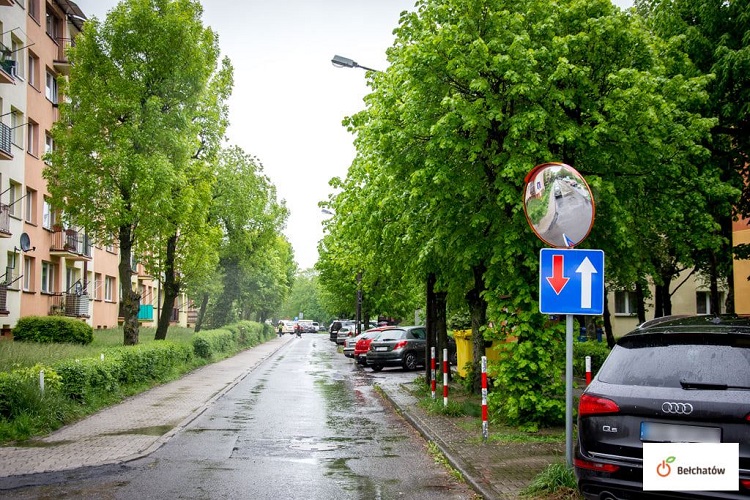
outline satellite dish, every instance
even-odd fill
[[[20,239],[20,247],[22,251],[27,252],[31,247],[30,236],[25,232],[21,234]]]

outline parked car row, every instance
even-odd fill
[[[357,336],[350,336],[351,329],[354,325],[342,326],[337,333],[337,343],[344,346],[343,352],[345,356],[353,359],[360,365],[369,367],[374,371],[381,371],[384,367],[395,366],[401,367],[405,370],[413,370],[425,364],[427,339],[425,326],[384,326],[371,328]],[[456,345],[453,339],[449,337],[449,357],[451,365],[456,365]],[[339,337],[344,341],[338,342]]]

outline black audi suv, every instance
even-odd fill
[[[685,317],[661,318],[645,323],[619,340],[595,377],[580,398],[578,412],[578,433],[574,462],[579,489],[586,499],[610,500],[625,499],[703,498],[750,499],[750,318],[691,316]],[[643,490],[643,444],[650,442],[706,442],[739,443],[739,482],[736,491],[706,491],[672,492]]]

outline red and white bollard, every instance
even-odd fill
[[[487,386],[487,360],[486,356],[481,356],[481,382],[482,404],[482,434],[484,443],[488,440],[488,419],[487,396],[488,389]]]
[[[435,357],[436,349],[433,345],[431,348],[431,395],[433,400],[437,399],[436,398],[436,361]]]
[[[449,372],[448,349],[443,349],[443,394],[444,406],[448,406],[448,376]]]
[[[592,377],[591,372],[591,357],[586,355],[585,360],[585,367],[586,375],[585,373],[586,379],[586,385],[589,385],[591,381]]]

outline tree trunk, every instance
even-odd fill
[[[201,304],[195,326],[194,331],[196,333],[200,331],[202,327],[203,322],[205,315],[209,300],[209,293],[204,293],[202,297]]]
[[[180,291],[180,284],[177,280],[174,265],[176,257],[177,234],[169,237],[167,241],[163,287],[164,293],[160,317],[158,319],[157,329],[155,335],[155,340],[165,340],[170,322],[171,316],[175,301]]]
[[[435,300],[435,294],[434,289],[436,278],[434,273],[428,273],[426,280],[426,335],[427,333],[425,356],[425,380],[428,386],[430,385],[432,380],[431,363],[431,349],[437,346]]]
[[[136,345],[139,341],[139,325],[138,314],[140,306],[140,295],[137,291],[133,289],[131,281],[132,273],[131,263],[132,249],[132,229],[130,225],[124,225],[119,228],[118,236],[120,255],[120,259],[118,268],[119,273],[122,301],[124,345]]]
[[[642,285],[640,283],[636,283],[636,291],[637,309],[637,313],[639,324],[640,324],[646,321],[645,295],[644,294]]]
[[[467,293],[466,298],[470,311],[472,327],[473,361],[472,359],[472,391],[477,394],[481,394],[481,357],[485,355],[485,346],[484,339],[481,329],[486,323],[486,312],[487,306],[486,302],[481,295],[484,290],[484,284],[483,277],[485,270],[483,265],[473,267],[474,281],[474,288]]]
[[[448,348],[447,323],[446,319],[447,311],[447,292],[437,292],[435,295],[435,322],[437,337],[437,343],[439,354],[436,354],[436,358],[443,360],[443,351]],[[448,358],[448,378],[451,379],[450,358]]]
[[[721,314],[721,308],[718,285],[718,269],[716,253],[710,250],[709,254],[710,276],[710,302],[711,314],[715,316]]]
[[[605,333],[608,346],[611,348],[615,345],[615,341],[612,327],[611,316],[607,300],[604,300],[604,309],[603,313],[604,325]],[[608,296],[606,288],[604,294],[605,298]]]

